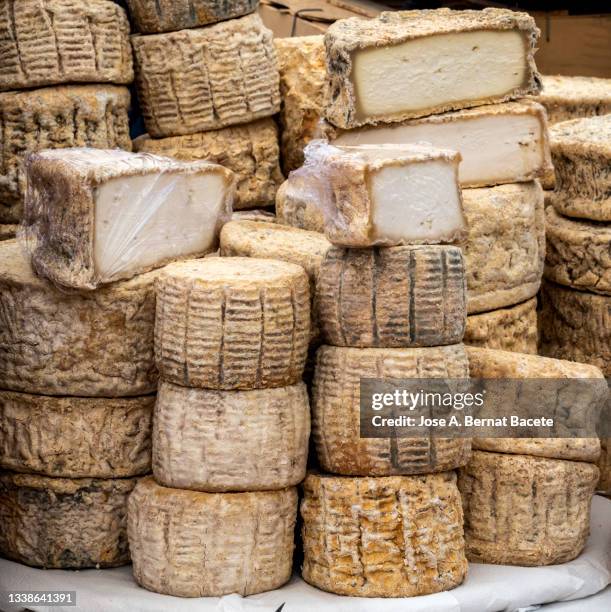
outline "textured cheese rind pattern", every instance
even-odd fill
[[[182,597],[219,596],[235,592],[243,596],[275,589],[287,582],[291,577],[295,527],[298,495],[295,488],[270,491],[227,494],[205,493],[162,487],[149,477],[141,480],[129,500],[128,529],[134,576],[140,585],[152,591]]]
[[[31,566],[52,569],[75,569],[115,567],[128,564],[130,560],[127,532],[127,500],[138,479],[99,479],[83,478],[73,480],[7,472],[3,470],[0,474],[0,521],[4,528],[0,532],[0,553],[7,558]]]
[[[275,490],[298,484],[305,477],[310,426],[310,415],[307,389],[303,383],[272,389],[246,390],[238,392],[189,388],[162,382],[159,389],[155,412],[153,440],[153,472],[157,483],[170,487],[213,492]]]
[[[0,93],[0,222],[15,223],[21,221],[23,205],[26,189],[26,176],[23,162],[28,154],[44,149],[55,149],[72,147],[117,148],[131,150],[128,120],[128,111],[130,104],[129,90],[123,87],[107,85],[75,85],[25,91]]]
[[[0,391],[0,467],[9,470],[63,478],[117,478],[134,476],[149,472],[151,467],[151,436],[154,395],[131,398],[91,398],[59,397]]]
[[[589,532],[590,505],[599,473],[597,466],[588,463],[519,455],[502,454],[474,451],[470,463],[459,471],[458,484],[463,501],[467,558],[472,562],[524,566],[540,566],[564,563],[576,558],[584,548]]]
[[[317,588],[342,595],[368,597],[409,597],[449,590],[459,585],[467,574],[467,564],[464,553],[462,508],[454,471],[422,476],[370,478],[345,478],[326,475],[309,474],[304,483],[304,497],[301,503],[302,529],[304,548],[303,578]]]
[[[129,84],[133,79],[132,57],[129,40],[130,27],[125,11],[114,2],[102,0],[6,0],[0,6],[0,46],[3,50],[3,61],[0,70],[0,91],[23,89],[58,84],[79,82]]]
[[[132,35],[132,43],[136,65],[136,80],[141,108],[148,133],[153,137],[189,134],[245,123],[273,115],[280,110],[279,78],[277,60],[271,31],[266,28],[257,13],[203,28],[146,36]]]
[[[600,472],[600,478],[597,486],[597,490],[608,496],[611,496],[611,438],[601,439],[601,453],[598,465]]]
[[[468,377],[468,363],[462,344],[442,347],[392,349],[321,346],[318,350],[312,393],[313,438],[320,464],[327,471],[338,474],[370,476],[385,476],[397,474],[419,474],[449,470],[465,464],[469,457],[470,438],[447,439],[436,437],[433,430],[423,437],[364,438],[360,437],[360,382],[362,378],[386,378],[390,379],[427,378],[458,379]]]

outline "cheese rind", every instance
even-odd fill
[[[536,98],[546,109],[550,124],[591,116],[603,115],[611,113],[611,79],[582,76],[542,75],[542,90]]]
[[[276,38],[274,42],[278,58],[280,77],[281,108],[280,112],[282,165],[286,176],[291,171],[302,166],[304,159],[303,149],[315,137],[322,112],[322,103],[324,84],[326,76],[323,35],[317,36],[303,36],[288,38]]]
[[[290,385],[301,380],[308,347],[310,331],[310,302],[308,277],[301,266],[270,259],[254,259],[239,257],[217,257],[172,264],[163,270],[157,283],[157,313],[155,327],[155,348],[157,365],[162,379],[179,385],[215,389],[257,389]]]
[[[230,170],[207,162],[182,162],[145,153],[136,154],[115,150],[68,149],[59,151],[48,150],[31,155],[27,162],[28,185],[24,221],[26,237],[36,272],[60,286],[93,290],[100,285],[132,277],[176,260],[200,256],[215,249],[221,225],[230,214],[235,188],[234,176]]]
[[[119,478],[138,475],[150,471],[152,415],[155,396],[110,399],[102,398],[51,397],[0,390],[0,467],[9,470],[63,478]]]
[[[25,253],[16,240],[0,242],[0,378],[5,389],[37,394],[69,396],[102,397],[136,396],[154,392],[157,384],[153,347],[155,309],[154,272],[138,276],[128,281],[110,285],[93,292],[64,292],[35,274]]]
[[[590,364],[599,367],[606,376],[611,376],[611,296],[602,295],[574,290],[560,286],[548,281],[544,281],[540,296],[541,307],[539,317],[540,341],[540,351],[542,355]]]
[[[13,239],[16,237],[19,225],[13,224],[0,224],[0,241]]]
[[[597,491],[601,492],[607,496],[611,496],[611,438],[601,439],[601,453],[598,464],[600,472],[600,477],[597,486]]]
[[[351,130],[341,130],[323,122],[321,132],[335,146],[393,143],[400,144],[427,142],[437,147],[459,151],[462,159],[459,168],[459,180],[461,187],[472,187],[493,186],[499,184],[524,182],[544,177],[553,172],[550,155],[545,110],[541,105],[528,100],[522,100],[433,115],[392,124],[383,124]]]
[[[198,161],[203,160],[222,165],[235,173],[237,182],[237,189],[233,209],[238,210],[269,206],[274,203],[277,189],[283,180],[279,165],[278,131],[274,119],[266,118],[248,124],[235,126],[217,130],[187,135],[155,139],[145,136],[137,138],[134,142],[134,150],[170,157],[184,161]]]
[[[147,131],[153,137],[190,134],[249,122],[278,113],[280,106],[279,80],[277,62],[271,31],[266,28],[257,13],[202,28],[180,30],[172,33],[143,36],[131,36],[137,70],[136,76],[139,98]]]
[[[275,206],[277,221],[281,224],[292,226],[301,229],[314,232],[324,233],[325,229],[325,222],[323,212],[316,202],[298,181],[294,180],[294,175],[292,180],[286,180],[279,188],[277,192]]]
[[[317,316],[321,326],[324,342],[336,346],[369,347],[406,347],[447,345],[461,342],[464,333],[466,313],[466,280],[462,252],[459,247],[435,245],[364,249],[346,249],[335,247],[327,251],[319,270],[315,298]]]
[[[467,557],[471,562],[528,566],[541,566],[568,562],[578,556],[584,548],[589,531],[590,504],[599,474],[598,467],[588,463],[519,455],[502,454],[474,451],[470,463],[459,471],[458,485],[462,496],[465,522],[465,536]]]
[[[298,484],[305,477],[310,425],[309,400],[304,383],[279,388],[242,391],[222,391],[188,388],[162,382],[159,389],[155,412],[155,421],[153,439],[153,473],[157,482],[163,486],[211,492],[274,490]]]
[[[105,0],[88,0],[85,4],[79,0],[7,0],[0,5],[0,46],[3,50],[3,61],[0,73],[0,91],[23,89],[48,85],[80,82],[129,84],[133,79],[132,56],[129,41],[130,26],[125,11],[115,3]]]
[[[207,25],[243,16],[256,10],[259,0],[225,0],[221,3],[216,0],[127,0],[130,15],[137,31],[143,33],[155,33],[179,30]]]
[[[108,479],[79,478],[74,480],[1,471],[0,476],[0,518],[3,528],[0,532],[0,551],[3,556],[27,565],[49,569],[75,569],[115,567],[128,564],[130,559],[127,534],[127,498],[137,482],[138,478]]]
[[[440,378],[455,379],[468,378],[468,364],[463,346],[457,344],[441,347],[391,349],[377,348],[355,348],[323,346],[318,349],[312,392],[313,437],[319,461],[323,470],[344,475],[379,476],[429,473],[449,470],[465,464],[469,457],[470,439],[462,438],[449,439],[437,437],[433,429],[421,437],[364,438],[360,436],[360,382],[362,378],[406,379],[411,378]]]
[[[510,184],[487,188],[463,190],[463,204],[469,230],[464,248],[467,276],[468,314],[473,314],[513,305],[534,297],[539,288],[543,271],[545,251],[545,233],[543,193],[538,181],[521,184]]]
[[[555,173],[555,189],[552,202],[557,211],[568,216],[607,222],[611,221],[611,114],[564,122],[554,125],[550,130],[550,144]]]
[[[298,497],[295,487],[273,491],[233,493],[204,493],[164,487],[157,485],[151,477],[141,480],[130,497],[128,513],[128,530],[134,577],[140,585],[152,591],[180,597],[219,596],[235,592],[243,596],[279,588],[291,577],[294,535]]]
[[[469,315],[467,318],[465,332],[463,341],[466,345],[532,354],[537,354],[537,298],[533,298],[517,305],[481,313]]]
[[[365,597],[409,597],[449,590],[459,585],[467,574],[467,564],[464,554],[461,501],[453,471],[427,476],[368,478],[349,478],[310,473],[304,483],[304,497],[301,503],[302,529],[304,548],[303,578],[317,588],[342,595]]]
[[[538,408],[540,413],[553,418],[558,432],[564,425],[570,433],[577,427],[586,427],[593,412],[598,416],[608,394],[607,384],[601,371],[597,368],[589,365],[545,357],[498,350],[466,347],[471,378],[512,380],[525,379],[531,381],[549,379],[592,379],[587,387],[575,385],[572,391],[569,385],[553,394],[549,388],[542,384],[540,392],[545,394]],[[592,462],[596,462],[600,454],[600,444],[597,438],[572,437],[536,438],[496,438],[474,438],[473,447],[478,449],[506,453],[541,456],[550,458]],[[498,404],[492,407],[496,416],[503,416],[508,406]],[[518,403],[523,406],[528,393],[535,393],[526,387],[522,391],[523,397]]]
[[[33,90],[0,93],[0,124],[6,126],[0,133],[0,222],[15,223],[21,222],[24,196],[26,191],[26,176],[23,162],[29,153],[48,148],[86,147],[131,149],[131,141],[129,136],[128,111],[130,104],[129,90],[125,87],[98,85],[77,85],[56,87]]]
[[[389,123],[451,110],[516,99],[540,91],[540,79],[534,63],[534,54],[539,35],[535,22],[528,14],[496,9],[486,9],[482,11],[439,10],[383,12],[376,19],[364,20],[359,18],[343,19],[330,26],[325,36],[328,86],[325,92],[325,116],[332,124],[342,128],[351,128],[381,122]]]
[[[322,141],[313,141],[306,148],[304,166],[291,174],[288,180],[290,188],[300,192],[300,199],[312,202],[322,210],[326,236],[332,244],[349,247],[388,246],[450,242],[460,239],[466,232],[457,174],[460,155],[453,151],[436,149],[425,144],[415,145],[385,145],[350,147],[334,147]]]
[[[572,219],[563,217],[556,213],[553,207],[547,207],[546,212],[546,238],[547,244],[544,276],[560,285],[607,295],[611,294],[611,225]]]

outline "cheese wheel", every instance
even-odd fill
[[[537,299],[534,297],[529,300],[513,306],[467,316],[464,343],[467,345],[533,354],[537,354]]]
[[[589,532],[590,505],[599,473],[597,466],[588,463],[519,455],[474,451],[470,462],[460,470],[458,484],[463,501],[467,558],[470,562],[526,566],[541,566],[568,562],[578,556],[584,548]]]
[[[599,367],[606,376],[611,376],[611,296],[601,295],[569,289],[547,281],[543,283],[541,294],[541,308],[539,318],[540,340],[540,353],[547,356],[590,364]]]
[[[316,309],[325,342],[335,346],[370,347],[400,347],[445,345],[460,342],[464,332],[466,313],[466,283],[462,252],[459,247],[449,246],[425,245],[388,248],[356,249],[333,248],[327,251],[319,271],[316,290]]]
[[[318,349],[312,392],[313,437],[319,462],[322,468],[329,472],[346,475],[379,476],[429,473],[449,470],[465,464],[469,457],[470,438],[438,438],[433,427],[422,437],[365,438],[360,436],[360,382],[362,378],[406,379],[411,378],[439,378],[456,379],[469,377],[467,360],[462,344],[442,347],[396,349],[354,348],[323,346]]]
[[[316,36],[300,36],[288,38],[276,38],[274,42],[278,58],[280,77],[281,109],[279,117],[282,130],[280,143],[283,163],[283,169],[285,174],[302,166],[304,160],[303,149],[315,136],[319,128],[319,123],[322,113],[322,102],[324,85],[326,76],[324,38],[321,34]]]
[[[454,472],[422,476],[398,476],[378,478],[354,478],[315,474],[309,474],[304,483],[304,497],[301,504],[302,534],[304,547],[303,578],[317,588],[342,595],[366,597],[409,597],[449,590],[459,585],[467,574],[467,564],[464,553],[461,503]]]
[[[0,476],[0,522],[4,528],[0,532],[0,553],[7,558],[32,566],[50,569],[76,569],[113,567],[128,564],[130,560],[127,533],[127,499],[138,479],[100,479],[82,478],[73,480],[1,471]]]
[[[202,28],[186,29],[171,33],[132,37],[139,100],[147,131],[153,137],[190,134],[249,122],[278,113],[280,106],[279,81],[277,62],[271,31],[266,28],[257,13]]]
[[[179,385],[215,389],[255,389],[286,386],[298,382],[302,375],[308,347],[310,330],[310,301],[307,275],[300,266],[278,260],[217,257],[171,264],[164,269],[157,284],[157,312],[155,328],[155,348],[157,365],[162,379]]]
[[[251,123],[210,131],[181,136],[153,139],[147,136],[138,137],[134,142],[134,150],[172,157],[184,161],[204,160],[222,165],[235,173],[237,181],[237,192],[233,207],[235,211],[273,205],[278,187],[284,180],[279,165],[278,131],[273,118],[265,118]]]
[[[223,391],[189,388],[162,382],[159,389],[155,412],[153,443],[153,472],[157,483],[170,487],[213,492],[280,489],[298,484],[305,476],[310,426],[309,402],[306,388],[303,383],[281,388],[240,391]]]
[[[533,297],[539,289],[543,269],[545,250],[545,234],[543,192],[537,180],[527,183],[502,185],[490,188],[466,189],[462,190],[465,215],[469,229],[468,237],[464,245],[464,253],[467,275],[468,313],[472,314],[514,305]]]
[[[23,89],[48,85],[80,82],[129,84],[133,79],[132,57],[129,42],[130,27],[125,11],[115,3],[107,0],[89,0],[85,3],[78,0],[6,0],[0,7],[0,46],[3,50],[3,68],[0,77],[0,91]]]
[[[203,493],[163,487],[149,477],[141,480],[129,499],[128,524],[129,541],[135,579],[142,586],[152,591],[182,597],[203,597],[237,593],[243,596],[279,588],[291,578],[298,493],[295,488],[261,492],[225,493]]]
[[[558,123],[550,128],[550,145],[555,173],[555,190],[552,202],[557,211],[566,216],[609,222],[611,217],[611,114]]]
[[[51,148],[83,147],[132,149],[129,135],[128,112],[130,104],[129,90],[124,87],[99,85],[76,85],[0,93],[0,124],[9,126],[0,132],[0,223],[17,223],[21,221],[23,204],[26,188],[24,160],[29,153]]]
[[[3,388],[37,394],[70,396],[111,397],[142,395],[156,391],[157,375],[154,362],[153,343],[155,311],[154,272],[138,276],[129,281],[113,284],[93,292],[73,293],[61,291],[34,273],[26,256],[17,241],[0,242],[0,377]]]
[[[0,467],[9,470],[63,478],[116,478],[139,475],[150,471],[152,415],[155,396],[115,399],[97,398],[55,397],[0,391]]]
[[[217,0],[126,0],[132,21],[138,32],[145,33],[153,33],[173,31],[202,26],[242,16],[255,11],[258,5],[258,0],[225,0],[221,2]]]
[[[559,215],[551,206],[546,211],[546,238],[547,244],[544,274],[549,279],[559,284],[577,289],[611,295],[611,225],[583,220],[575,220]]]

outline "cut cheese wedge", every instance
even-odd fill
[[[355,18],[341,20],[330,26],[325,36],[329,82],[325,98],[325,116],[334,126],[352,128],[367,124],[396,122],[408,118],[514,99],[540,91],[540,80],[534,62],[534,54],[539,34],[533,18],[527,14],[506,10],[460,11],[440,10],[384,12],[376,19],[366,20]]]
[[[149,477],[140,481],[129,500],[128,529],[134,577],[139,584],[151,591],[181,597],[208,597],[236,593],[243,596],[276,589],[291,578],[295,527],[298,495],[295,487],[273,491],[230,493],[206,493],[163,487]]]
[[[303,578],[317,588],[341,595],[361,597],[410,597],[449,590],[459,585],[467,574],[462,525],[463,515],[454,471],[424,476],[399,476],[376,478],[342,477],[310,473],[304,483],[304,497],[301,504],[302,534],[304,547]]]
[[[39,274],[62,286],[91,290],[102,284],[129,278],[177,259],[200,256],[216,248],[220,227],[230,214],[235,188],[234,174],[219,165],[203,162],[181,162],[148,154],[134,154],[116,150],[66,149],[44,151],[30,156],[27,163],[28,185],[25,218],[26,232],[34,266]]]
[[[289,176],[289,189],[300,192],[302,200],[314,202],[322,212],[325,224],[325,233],[330,242],[339,246],[360,247],[377,245],[388,246],[456,241],[466,233],[460,189],[456,180],[460,155],[454,151],[436,149],[426,145],[378,145],[351,147],[335,147],[320,141],[312,141],[306,149],[304,166]]]
[[[0,476],[0,522],[3,526],[0,532],[0,552],[4,557],[27,565],[49,569],[75,569],[115,567],[128,564],[130,560],[127,532],[127,499],[137,482],[138,478],[104,479],[83,478],[75,479],[53,478],[36,475],[1,471]]]
[[[310,331],[310,301],[308,276],[300,265],[275,260],[234,257],[212,257],[173,264],[164,268],[157,284],[157,314],[155,328],[155,348],[157,364],[162,379],[179,385],[215,389],[257,389],[290,385],[301,380],[308,348]]]
[[[589,532],[590,506],[599,471],[596,466],[588,463],[511,454],[503,454],[475,451],[469,464],[460,470],[458,484],[463,501],[467,558],[476,563],[528,566],[540,566],[564,563],[576,558],[584,548]]]
[[[459,151],[462,158],[459,168],[459,180],[462,187],[477,187],[527,181],[542,177],[552,171],[547,132],[547,125],[544,108],[537,103],[524,101],[482,106],[477,108],[434,115],[393,124],[386,124],[350,130],[337,129],[326,123],[322,124],[322,132],[333,145],[374,145],[386,143],[403,144],[427,142],[437,147]]]

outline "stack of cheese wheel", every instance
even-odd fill
[[[333,23],[324,37],[312,37],[276,42],[280,59],[283,114],[286,127],[280,139],[292,143],[284,157],[291,159],[290,170],[303,158],[300,148],[312,137],[316,108],[323,108],[322,132],[333,145],[349,146],[368,144],[429,142],[435,146],[460,151],[463,160],[458,171],[470,233],[464,246],[468,292],[468,315],[465,342],[472,345],[535,353],[537,348],[536,294],[540,286],[545,246],[542,190],[538,180],[551,172],[545,109],[525,96],[539,92],[538,79],[533,58],[538,32],[532,19],[524,13],[494,10],[457,12],[445,10],[384,13],[374,20],[348,19]],[[276,205],[279,222],[315,231],[324,231],[324,217],[313,201],[294,189],[289,179],[278,191]],[[503,39],[514,49],[511,62],[499,63],[507,54]],[[329,83],[325,99],[322,84],[326,79]],[[318,98],[318,107],[310,100]]]
[[[591,500],[600,474],[596,464],[601,450],[598,438],[474,438],[471,461],[459,471],[459,488],[463,498],[467,557],[472,562],[529,566],[540,566],[567,562],[577,557],[584,548],[589,533]],[[565,426],[573,431],[598,413],[606,400],[607,384],[601,371],[597,367],[561,360],[498,350],[469,347],[467,351],[471,377],[485,379],[532,379],[544,383],[545,379],[581,379],[582,384],[574,387],[582,392],[570,392],[570,383],[560,392],[554,393],[542,383],[542,402],[545,406],[544,416],[553,417],[558,431]],[[494,405],[494,416],[500,416],[505,410],[510,414],[516,414],[516,406]]]
[[[186,597],[217,596],[230,593],[245,595],[275,589],[291,577],[297,504],[297,485],[305,476],[310,419],[307,390],[301,379],[309,342],[310,312],[309,280],[302,266],[270,259],[210,257],[166,266],[156,283],[157,309],[155,327],[155,349],[160,381],[154,416],[153,447],[153,478],[146,478],[136,486],[129,503],[128,530],[135,579],[145,588],[162,593]]]
[[[127,500],[140,475],[150,472],[152,415],[158,378],[154,361],[155,281],[158,267],[170,259],[200,255],[215,248],[219,211],[228,208],[234,188],[230,170],[204,162],[188,164],[116,150],[66,149],[39,152],[28,157],[24,231],[26,244],[11,240],[0,243],[0,521],[0,553],[10,559],[45,568],[111,567],[128,563]],[[197,187],[211,191],[194,206],[191,195]],[[165,220],[183,210],[183,219],[174,219],[171,228]],[[151,185],[162,185],[166,188],[151,198]]]
[[[545,278],[541,293],[541,352],[546,355],[591,364],[600,368],[607,377],[611,374],[611,114],[572,120],[555,124],[550,131],[552,152],[556,179],[555,189],[549,196],[550,205],[546,209],[546,230],[547,248],[544,274]],[[601,479],[601,490],[611,495],[609,465],[607,460],[600,465],[604,473]]]
[[[468,462],[471,440],[436,438],[428,427],[417,437],[362,437],[360,430],[360,380],[364,378],[468,378],[468,365],[462,342],[466,316],[465,273],[461,249],[445,243],[462,234],[464,222],[457,176],[458,154],[425,146],[370,146],[341,149],[314,141],[305,149],[307,173],[301,173],[301,187],[316,194],[329,219],[326,237],[334,245],[325,252],[317,274],[315,307],[324,345],[317,350],[312,393],[313,436],[321,472],[311,472],[305,480],[302,506],[304,559],[303,578],[313,585],[338,594],[369,597],[407,597],[451,589],[461,583],[466,575],[461,504],[454,469]],[[405,217],[414,221],[405,223],[396,214],[397,197],[405,197]],[[424,207],[427,223],[417,222]]]
[[[134,140],[135,150],[169,156],[184,160],[206,160],[221,164],[235,172],[238,182],[235,210],[273,206],[277,188],[283,179],[279,163],[278,131],[272,115],[278,112],[280,104],[278,68],[271,31],[265,28],[257,12],[258,0],[127,0],[133,25],[139,33],[132,36],[138,96],[148,134]]]
[[[0,76],[0,169],[0,240],[14,237],[22,215],[26,183],[23,162],[28,153],[44,149],[81,146],[131,149],[128,121],[130,95],[127,86],[133,79],[132,56],[129,39],[130,28],[126,12],[111,0],[40,0],[34,3],[27,0],[5,0],[0,11],[0,46],[2,50],[2,70]]]

